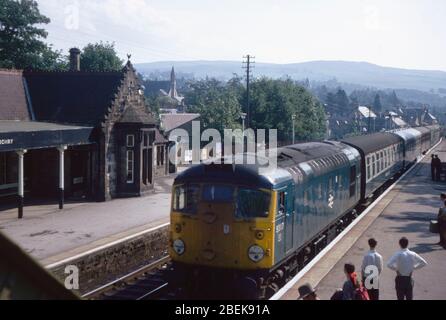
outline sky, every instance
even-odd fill
[[[49,31],[48,42],[65,52],[72,47],[84,47],[87,43],[103,41],[115,42],[119,55],[124,59],[129,52],[134,63],[161,61],[196,60],[241,60],[246,53],[255,56],[257,62],[290,63],[318,60],[364,61],[385,66],[415,69],[446,70],[446,1],[442,0],[202,0],[37,0],[41,12],[50,18],[52,22],[45,27]]]

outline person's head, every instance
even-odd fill
[[[432,153],[431,158],[434,159],[435,157],[434,153],[433,155]]]
[[[402,249],[407,249],[409,244],[409,242],[407,238],[405,237],[404,237],[399,240],[399,244]]]
[[[376,248],[377,244],[377,242],[374,238],[370,238],[368,241],[368,243],[371,250],[372,248],[372,250]]]
[[[303,285],[298,288],[299,294],[300,295],[298,299],[299,300],[317,300],[317,297],[316,290],[314,290],[312,286],[308,283]]]
[[[441,193],[440,196],[440,197],[444,202],[446,199],[446,193]]]
[[[347,276],[348,276],[354,273],[355,271],[355,266],[351,263],[346,263],[344,266],[344,271]]]

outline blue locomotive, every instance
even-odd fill
[[[278,168],[270,171],[260,171],[258,165],[200,165],[192,167],[178,176],[174,183],[172,197],[170,251],[178,284],[182,287],[194,286],[202,282],[208,288],[217,283],[220,291],[223,285],[233,293],[248,293],[249,297],[264,298],[271,295],[284,283],[301,269],[349,224],[357,217],[357,209],[365,205],[387,182],[410,166],[424,153],[440,140],[440,126],[428,126],[347,138],[340,142],[330,141],[298,144],[278,149]]]

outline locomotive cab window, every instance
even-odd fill
[[[231,202],[233,201],[234,193],[234,188],[230,186],[220,185],[205,185],[203,188],[202,196],[202,200],[206,202]]]
[[[176,187],[174,193],[174,198],[173,209],[179,212],[191,214],[195,214],[197,211],[197,207],[199,199],[199,194],[200,186],[192,184],[190,185],[184,185]]]
[[[270,194],[264,191],[244,188],[239,188],[237,195],[237,201],[236,218],[242,219],[259,218],[264,218],[268,217],[269,213],[270,199]]]
[[[285,214],[286,208],[286,192],[281,192],[279,193],[278,202],[278,215],[280,215]]]

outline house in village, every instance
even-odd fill
[[[189,164],[192,160],[192,150],[193,124],[194,121],[200,121],[200,114],[184,113],[166,113],[160,115],[160,126],[161,128],[173,143],[172,143],[170,152],[175,155],[175,163],[179,165]],[[180,130],[186,135],[190,138],[179,141],[179,137],[174,130]],[[197,128],[200,128],[199,123]]]
[[[18,196],[19,218],[23,212],[24,195],[38,198],[59,196],[59,204],[62,209],[65,197],[91,198],[100,201],[121,197],[140,196],[152,190],[157,178],[169,174],[168,156],[168,141],[159,130],[157,123],[146,104],[142,85],[130,60],[120,72],[92,72],[80,70],[80,51],[73,48],[70,52],[70,70],[65,72],[0,70],[0,196]]]
[[[172,113],[183,112],[185,111],[184,98],[178,92],[177,80],[174,67],[172,68],[170,76],[170,80],[164,81],[154,80],[150,80],[146,81],[145,91],[148,96],[158,98],[160,102],[160,113]]]

